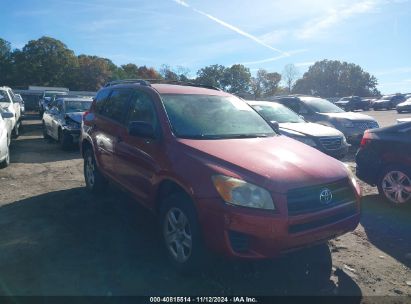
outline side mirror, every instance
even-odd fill
[[[14,114],[10,112],[1,112],[1,115],[3,119],[10,119],[14,117]]]
[[[128,132],[131,136],[154,139],[155,137],[155,131],[152,125],[149,123],[141,121],[133,121],[129,123]]]
[[[270,124],[273,129],[276,133],[280,133],[279,127],[279,123],[276,121],[270,121]]]

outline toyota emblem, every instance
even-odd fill
[[[321,204],[327,205],[332,202],[333,195],[330,189],[326,188],[320,192],[320,200]]]

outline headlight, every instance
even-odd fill
[[[220,175],[212,176],[212,180],[216,189],[226,203],[246,207],[263,209],[276,210],[270,194],[267,190],[242,180],[226,176]]]
[[[314,147],[318,146],[317,145],[313,139],[302,136],[292,136],[290,137],[301,142],[307,145]]]
[[[354,127],[354,125],[352,121],[348,120],[341,120],[340,122],[341,126],[348,128]]]

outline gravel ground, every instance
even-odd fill
[[[67,152],[61,151],[58,145],[42,140],[40,121],[30,114],[24,122],[23,134],[12,143],[11,166],[0,171],[0,295],[218,295],[240,294],[245,295],[351,295],[362,296],[362,301],[371,303],[377,299],[368,296],[394,296],[398,303],[411,301],[411,205],[400,208],[393,208],[379,198],[374,188],[363,184],[362,221],[355,231],[330,241],[328,245],[332,254],[333,264],[331,276],[325,272],[326,280],[320,282],[305,282],[303,274],[290,270],[287,258],[272,261],[248,263],[219,259],[206,271],[190,278],[180,277],[169,267],[161,245],[154,218],[126,195],[113,187],[103,196],[96,198],[85,191],[82,170],[82,161],[77,150]],[[395,113],[389,111],[376,113],[384,118],[382,125],[395,120]],[[344,161],[353,166],[354,149]]]

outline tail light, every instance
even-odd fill
[[[366,131],[365,131],[360,144],[360,148],[364,148],[368,143],[370,143],[373,138],[372,132],[371,134],[368,130]]]
[[[83,113],[82,120],[85,121],[85,117],[89,114],[89,111],[87,111]]]

